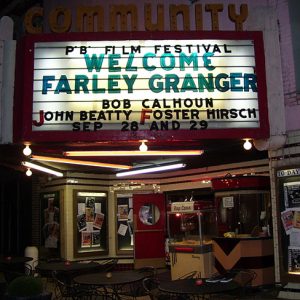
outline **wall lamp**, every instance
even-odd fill
[[[22,165],[28,168],[37,170],[43,172],[53,175],[57,176],[58,177],[63,177],[63,173],[56,171],[52,169],[41,166],[30,162],[24,161],[23,160]]]
[[[176,169],[183,168],[187,165],[181,163],[177,164],[168,165],[153,167],[140,169],[132,170],[125,172],[121,172],[116,174],[117,177],[122,177],[135,175],[142,174],[157,172],[162,171],[172,170]]]
[[[139,149],[141,152],[145,152],[148,151],[148,146],[146,145],[146,141],[142,141],[140,147],[139,145]]]
[[[26,172],[26,176],[30,177],[31,175],[32,177],[32,172],[30,168],[28,168]]]
[[[155,151],[144,151],[135,150],[131,151],[69,151],[63,152],[63,155],[72,157],[79,156],[108,156],[106,157],[113,156],[188,156],[199,155],[203,154],[204,150],[177,150]]]
[[[32,160],[43,161],[53,162],[69,164],[82,165],[86,166],[99,167],[107,168],[122,169],[130,169],[133,167],[132,166],[116,164],[105,163],[89,161],[77,160],[63,158],[59,158],[44,156],[32,155],[31,158]]]
[[[25,148],[23,150],[23,154],[26,156],[30,156],[32,152],[32,151],[29,144],[25,144]]]
[[[243,149],[244,148],[246,150],[250,150],[252,147],[252,142],[251,144],[250,139],[244,139]]]

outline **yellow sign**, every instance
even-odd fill
[[[121,4],[99,5],[90,6],[82,5],[75,7],[58,6],[50,10],[49,14],[45,16],[43,8],[39,7],[32,7],[26,14],[24,20],[24,26],[27,33],[34,34],[46,32],[42,25],[49,27],[50,32],[57,33],[75,32],[132,31],[163,31],[167,30],[174,31],[182,30],[186,31],[195,30],[223,30],[220,26],[220,20],[225,18],[232,23],[235,31],[243,31],[243,25],[247,19],[248,15],[248,8],[247,4],[242,4],[238,7],[234,4],[223,5],[223,3],[207,4],[194,3],[180,4],[171,3],[167,4],[141,3],[140,5],[136,4]],[[109,16],[106,20],[105,16]]]

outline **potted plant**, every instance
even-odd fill
[[[44,292],[43,287],[42,279],[40,278],[35,277],[31,276],[19,276],[10,282],[7,288],[7,292],[4,298],[4,299],[11,300],[40,300],[38,299],[44,300],[51,299],[52,293],[46,292]]]

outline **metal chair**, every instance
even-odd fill
[[[90,297],[89,292],[81,288],[81,286],[77,284],[71,282],[67,282],[66,278],[64,274],[56,271],[52,271],[52,277],[54,281],[55,285],[55,289],[54,291],[55,295],[55,299],[72,299],[76,300],[78,299],[82,299],[85,297]]]
[[[116,267],[118,262],[118,258],[112,258],[104,260],[103,260],[100,262],[98,262],[99,266],[99,267],[96,268],[96,271],[104,272],[108,272],[114,270]]]
[[[244,296],[250,292],[251,294],[252,284],[253,280],[255,279],[257,275],[254,271],[247,269],[237,269],[231,271],[236,273],[233,279],[236,283],[237,282],[240,288],[238,289],[239,295],[239,297],[243,297]]]
[[[178,279],[188,279],[195,278],[198,272],[196,271],[192,271],[179,277]]]
[[[252,293],[252,283],[253,281],[256,277],[257,276],[255,272],[251,270],[247,269],[232,269],[223,274],[219,274],[224,277],[228,276],[228,278],[232,278],[237,284],[237,288],[229,292],[218,294],[214,294],[212,298],[215,299],[241,299],[247,295],[247,299],[251,299]]]
[[[118,292],[120,299],[135,299],[138,297],[147,296],[147,294],[144,288],[143,287],[142,282],[135,282],[135,283],[122,286]],[[143,274],[145,278],[151,278],[155,279],[157,276],[157,270],[155,267],[151,266],[146,266],[138,269],[136,269],[136,272]]]
[[[31,265],[27,263],[25,263],[24,266],[24,271],[25,275],[32,276],[33,274],[33,270]]]
[[[164,293],[159,290],[159,280],[156,278],[147,277],[143,279],[142,284],[144,290],[147,296],[149,296],[151,300],[170,300],[170,295]]]

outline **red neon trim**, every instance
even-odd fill
[[[175,247],[175,249],[174,247],[175,251],[182,252],[190,253],[194,252],[194,249],[189,247]]]

